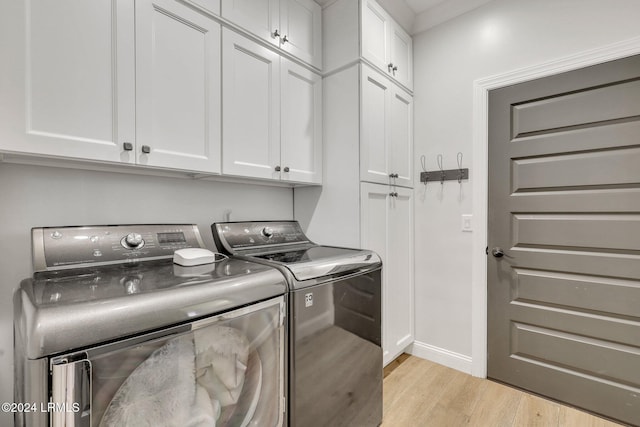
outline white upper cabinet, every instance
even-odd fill
[[[281,65],[282,86],[281,95],[281,151],[282,179],[298,182],[315,183],[319,185],[322,181],[322,129],[322,77],[288,60],[283,58]]]
[[[272,179],[279,179],[281,166],[280,161],[280,58],[276,53],[228,29],[223,29],[223,152],[222,172],[226,174]]]
[[[136,46],[137,142],[136,151],[138,164],[194,171],[220,173],[221,120],[220,71],[220,47],[221,29],[219,24],[206,16],[174,0],[136,0]]]
[[[322,78],[300,64],[300,60],[321,68],[321,8],[312,0],[96,0],[89,2],[78,0],[4,2],[0,11],[0,39],[12,41],[0,44],[0,57],[3,65],[0,78],[0,154],[17,162],[31,156],[147,166],[153,168],[291,182],[318,184],[322,181]],[[269,39],[270,46],[255,38]],[[69,165],[63,160],[51,164]]]
[[[396,22],[391,26],[390,39],[390,51],[389,64],[392,64],[391,71],[392,77],[407,88],[413,90],[413,48],[412,39]],[[389,70],[388,65],[386,70]]]
[[[362,47],[362,56],[368,60],[375,66],[383,70],[388,70],[390,61],[390,35],[393,24],[392,20],[383,8],[374,1],[370,0],[362,0],[362,39],[361,43]]]
[[[320,76],[286,59],[280,57],[272,51],[230,30],[223,29],[223,174],[306,183],[322,183],[322,80]]]
[[[221,9],[222,17],[274,45],[279,47],[318,69],[322,69],[322,42],[321,7],[312,0],[222,0]]]
[[[413,87],[412,65],[412,39],[390,16],[375,0],[362,0],[361,8],[362,30],[361,55],[375,66],[382,70],[411,91]]]
[[[406,92],[390,80],[370,67],[363,65],[361,73],[361,112],[360,177],[362,181],[411,187],[413,186],[412,160],[413,144],[413,98]]]
[[[296,57],[318,69],[322,69],[322,37],[321,8],[314,0],[281,0],[280,25],[282,29],[282,33],[280,40],[282,48]]]
[[[279,26],[279,10],[280,0],[221,0],[221,16],[257,36],[277,46],[279,45],[280,41],[276,31],[281,34]]]
[[[220,15],[220,0],[182,0],[187,3],[192,3],[196,5],[209,13],[216,15]]]
[[[136,155],[124,149],[124,143],[135,145],[135,106],[134,81],[135,77],[133,3],[126,0],[60,1],[33,0],[29,2],[9,2],[3,5],[0,15],[0,27],[7,42],[0,43],[0,55],[2,62],[0,93],[0,147],[2,151],[105,161],[133,163]]]

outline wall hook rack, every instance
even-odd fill
[[[462,168],[462,154],[460,151],[457,156],[458,168],[452,169],[444,170],[442,164],[442,155],[440,154],[437,158],[439,170],[434,170],[428,171],[424,170],[424,163],[423,166],[423,172],[420,173],[420,182],[425,184],[430,181],[435,182],[439,181],[442,183],[449,180],[457,180],[460,184],[462,180],[469,179],[469,168]]]

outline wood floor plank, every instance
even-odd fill
[[[415,382],[420,380],[420,374],[427,375],[430,368],[437,365],[420,359],[415,357],[411,357],[394,371],[391,375],[384,379],[383,388],[383,413],[385,413],[396,404],[397,400],[401,399],[404,392],[412,387]]]
[[[570,407],[562,406],[560,410],[559,419],[559,425],[562,427],[617,427],[621,425],[610,421]]]
[[[414,356],[410,356],[396,366],[384,380],[383,391],[383,427],[414,427],[418,426],[439,427],[457,427],[466,425],[476,427],[620,427],[621,425],[590,414],[532,394],[490,380],[477,378]]]
[[[559,426],[560,405],[530,394],[524,394],[518,407],[514,421],[514,425],[520,426],[537,427],[546,427]]]
[[[523,396],[519,391],[491,381],[487,381],[485,389],[476,406],[471,416],[470,423],[477,426],[483,426],[506,427],[513,426],[516,412]]]
[[[440,404],[449,410],[462,415],[466,417],[470,417],[476,407],[481,396],[484,394],[487,383],[480,378],[476,378],[452,369],[451,376],[448,384],[439,400]]]
[[[428,421],[434,405],[435,405],[442,391],[446,387],[449,377],[448,368],[435,364],[428,367],[428,369],[416,376],[416,380],[411,385],[400,392],[397,398],[392,405],[387,406],[386,414],[383,407],[383,426],[387,427],[398,427],[424,425]]]

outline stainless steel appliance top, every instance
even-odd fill
[[[378,268],[381,266],[381,260],[374,251],[317,245],[308,239],[297,221],[260,221],[258,222],[225,222],[212,224],[212,230],[215,242],[219,249],[228,254],[276,266],[282,271],[295,279],[294,287],[304,287],[314,283],[300,283],[306,281]]]
[[[16,322],[28,358],[33,359],[125,337],[170,325],[179,324],[284,294],[287,289],[284,276],[274,268],[244,260],[224,259],[215,263],[190,267],[183,267],[173,263],[171,258],[175,249],[193,246],[203,247],[197,227],[192,225],[137,226],[120,226],[41,228],[33,229],[34,246],[34,264],[38,263],[33,277],[23,280],[14,298]],[[129,243],[126,239],[132,234],[140,235],[142,241],[134,235]]]

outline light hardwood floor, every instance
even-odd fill
[[[399,361],[391,363],[385,370],[385,377],[383,385],[383,427],[454,427],[466,425],[485,427],[511,426],[570,427],[614,427],[620,425],[575,409],[489,380],[476,378],[460,372],[416,357],[403,355]]]

